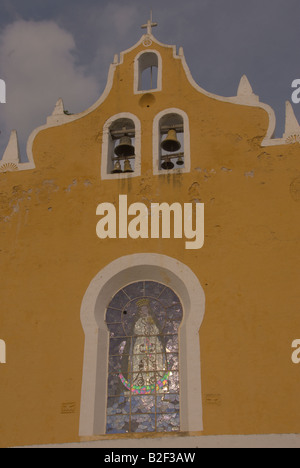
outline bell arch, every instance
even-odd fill
[[[148,50],[140,52],[135,58],[134,65],[134,94],[139,94],[144,93],[148,91],[154,92],[162,90],[162,60],[161,56],[159,52],[155,50]]]
[[[139,119],[133,114],[125,112],[114,115],[105,122],[103,129],[102,157],[101,160],[101,180],[110,179],[135,177],[141,175],[141,124]],[[127,153],[123,155],[116,151],[118,145],[122,145],[122,140],[128,140],[126,146],[132,148],[132,154]],[[117,164],[120,170],[115,170]]]
[[[153,122],[153,171],[154,175],[159,175],[169,173],[183,173],[190,172],[191,167],[190,146],[190,141],[189,118],[185,111],[177,108],[168,108],[156,115]],[[172,146],[165,150],[163,147],[166,138],[170,138],[173,140],[178,142],[178,146],[172,148]]]
[[[205,298],[203,290],[196,275],[187,266],[175,259],[164,255],[147,253],[149,254],[136,254],[119,258],[102,269],[91,282],[84,296],[81,308],[81,321],[85,336],[79,435],[86,436],[106,434],[106,416],[109,334],[105,321],[106,308],[116,292],[126,285],[138,281],[142,278],[149,281],[156,281],[166,284],[180,297],[183,308],[183,319],[179,330],[180,352],[179,360],[181,388],[180,393],[180,431],[203,431],[202,412],[201,381],[200,349],[199,330],[204,316],[205,306]]]

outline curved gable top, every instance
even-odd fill
[[[162,48],[173,50],[173,59],[182,61],[181,62],[187,78],[192,87],[202,94],[212,99],[233,104],[262,108],[266,111],[269,117],[269,126],[265,137],[262,142],[262,146],[277,145],[286,143],[285,139],[272,139],[275,130],[276,122],[275,114],[272,108],[268,105],[260,102],[258,97],[253,92],[250,84],[246,76],[243,76],[238,89],[237,96],[229,97],[224,97],[208,92],[198,85],[193,78],[186,62],[182,47],[179,48],[177,54],[176,46],[164,44],[159,41],[151,34],[144,34],[137,43],[128,49],[114,56],[114,60],[109,69],[106,86],[102,94],[94,104],[84,111],[80,113],[72,115],[65,115],[61,99],[57,102],[52,115],[47,120],[46,124],[35,129],[29,137],[27,144],[27,154],[30,164],[34,167],[33,151],[32,150],[34,140],[38,133],[46,129],[66,124],[82,118],[97,109],[105,100],[108,96],[112,88],[115,74],[117,67],[123,64],[126,55],[137,49],[144,47],[145,52],[154,49],[156,45]]]

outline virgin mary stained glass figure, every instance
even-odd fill
[[[136,305],[138,309],[138,316],[133,328],[133,338],[130,344],[127,374],[129,375],[127,380],[121,372],[120,378],[125,387],[135,394],[142,394],[159,393],[164,391],[168,391],[168,377],[170,373],[167,368],[166,352],[161,337],[161,333],[151,311],[150,302],[149,298],[144,298],[137,301]]]
[[[108,305],[106,313],[106,321],[110,337],[109,361],[107,391],[107,433],[179,431],[180,427],[180,416],[179,355],[178,330],[181,323],[183,314],[182,306],[179,298],[170,288],[160,283],[151,281],[140,281],[128,285],[117,292]]]

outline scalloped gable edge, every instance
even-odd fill
[[[97,108],[104,102],[112,88],[114,74],[117,67],[124,62],[125,55],[137,48],[147,39],[148,39],[162,47],[173,49],[173,58],[181,60],[185,72],[189,82],[197,91],[206,96],[213,99],[224,102],[253,107],[259,107],[265,110],[269,117],[269,126],[265,137],[262,142],[262,146],[270,146],[286,144],[285,138],[273,139],[276,123],[276,118],[274,110],[267,104],[260,102],[257,96],[253,94],[253,98],[250,96],[242,96],[224,97],[208,92],[198,85],[193,78],[185,58],[182,47],[180,47],[177,54],[176,46],[164,44],[159,41],[151,34],[144,34],[136,44],[124,51],[120,52],[120,59],[118,62],[118,54],[115,55],[114,62],[109,66],[108,76],[105,88],[98,100],[94,104],[84,111],[80,113],[68,116],[64,115],[56,116],[55,122],[49,122],[33,130],[28,139],[26,149],[27,151],[28,163],[24,163],[24,169],[26,164],[26,168],[31,169],[35,168],[33,153],[33,143],[38,133],[44,130],[66,124],[74,121],[86,116]]]

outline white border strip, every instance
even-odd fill
[[[199,330],[204,316],[205,306],[205,295],[197,277],[188,266],[173,258],[158,254],[145,253],[131,255],[119,258],[102,269],[90,283],[83,300],[81,310],[81,321],[85,336],[85,342],[82,385],[79,436],[88,436],[105,434],[106,427],[107,382],[108,364],[109,334],[105,321],[105,314],[107,305],[114,295],[123,287],[133,282],[142,280],[156,281],[167,285],[179,296],[184,310],[184,317],[179,331],[180,353],[180,423],[181,431],[203,431],[201,381],[200,348]]]

